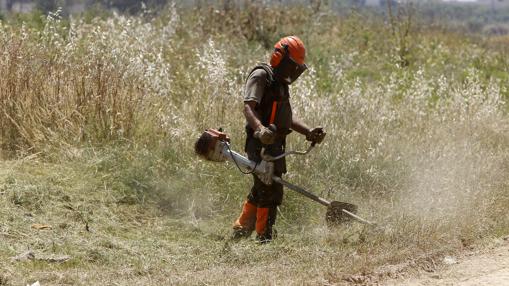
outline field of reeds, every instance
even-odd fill
[[[134,16],[109,15],[63,18],[57,12],[45,17],[33,15],[6,18],[0,24],[0,285],[23,285],[40,281],[41,285],[144,285],[291,284],[328,285],[371,282],[406,271],[402,265],[432,269],[442,256],[485,244],[509,232],[509,178],[509,123],[506,104],[508,77],[507,39],[465,35],[418,21],[420,17],[387,19],[381,15],[354,12],[337,15],[323,8],[251,5],[244,8],[179,8],[175,6]],[[268,245],[257,245],[254,240],[230,241],[231,226],[252,183],[231,164],[215,164],[198,159],[193,152],[193,143],[205,128],[222,127],[230,134],[235,150],[242,151],[244,141],[242,106],[243,84],[251,67],[268,59],[273,43],[289,33],[300,36],[307,46],[309,69],[291,88],[294,113],[312,126],[323,126],[328,133],[325,142],[305,158],[289,158],[287,179],[329,199],[359,204],[359,214],[380,224],[377,229],[354,223],[329,230],[324,223],[325,208],[287,190],[277,224],[278,238]],[[291,134],[287,149],[305,149],[304,138]]]

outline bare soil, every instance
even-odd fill
[[[419,272],[415,277],[409,278],[386,281],[385,285],[418,286],[439,285],[437,286],[454,285],[462,286],[495,285],[509,285],[509,237],[507,237],[496,247],[482,251],[469,253],[460,258],[452,257],[448,257],[444,258],[444,263],[433,272]]]

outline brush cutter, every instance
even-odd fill
[[[209,161],[222,162],[228,160],[236,164],[239,169],[244,169],[254,174],[264,183],[269,185],[274,182],[279,183],[292,190],[306,197],[327,207],[326,217],[326,221],[328,225],[332,226],[353,220],[370,225],[375,224],[356,215],[357,210],[357,206],[349,203],[334,201],[329,201],[318,196],[300,187],[286,181],[279,177],[274,175],[274,161],[290,155],[307,155],[314,147],[316,143],[312,143],[306,151],[290,151],[275,157],[267,155],[263,147],[261,151],[261,162],[257,163],[252,161],[231,149],[230,144],[230,138],[220,130],[212,129],[207,129],[199,138],[195,144],[195,152],[202,157]]]

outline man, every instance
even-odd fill
[[[257,65],[250,73],[246,84],[244,102],[244,114],[247,121],[246,130],[247,136],[245,148],[249,159],[256,162],[261,162],[261,150],[263,146],[267,155],[276,156],[285,152],[285,138],[292,130],[306,136],[307,141],[319,143],[323,140],[325,134],[321,128],[310,128],[292,115],[292,111],[289,99],[289,90],[288,85],[292,84],[307,68],[305,64],[305,48],[303,43],[297,36],[289,36],[283,38],[275,44],[275,48],[271,56],[270,65],[266,64]],[[270,241],[273,237],[273,226],[276,220],[277,206],[282,203],[283,193],[283,185],[276,183],[266,185],[254,174],[254,183],[243,207],[241,214],[234,224],[234,238],[249,237],[254,229],[257,234],[257,240],[264,242]],[[279,177],[286,172],[286,163],[284,157],[274,162],[275,167],[274,174]]]

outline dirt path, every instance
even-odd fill
[[[465,286],[494,285],[498,286],[509,285],[509,237],[502,245],[493,249],[480,253],[474,254],[470,254],[464,257],[458,259],[451,257],[444,259],[445,265],[433,273],[423,273],[418,276],[409,279],[388,281],[385,285],[412,286],[427,286],[434,285],[445,286],[454,285]]]

